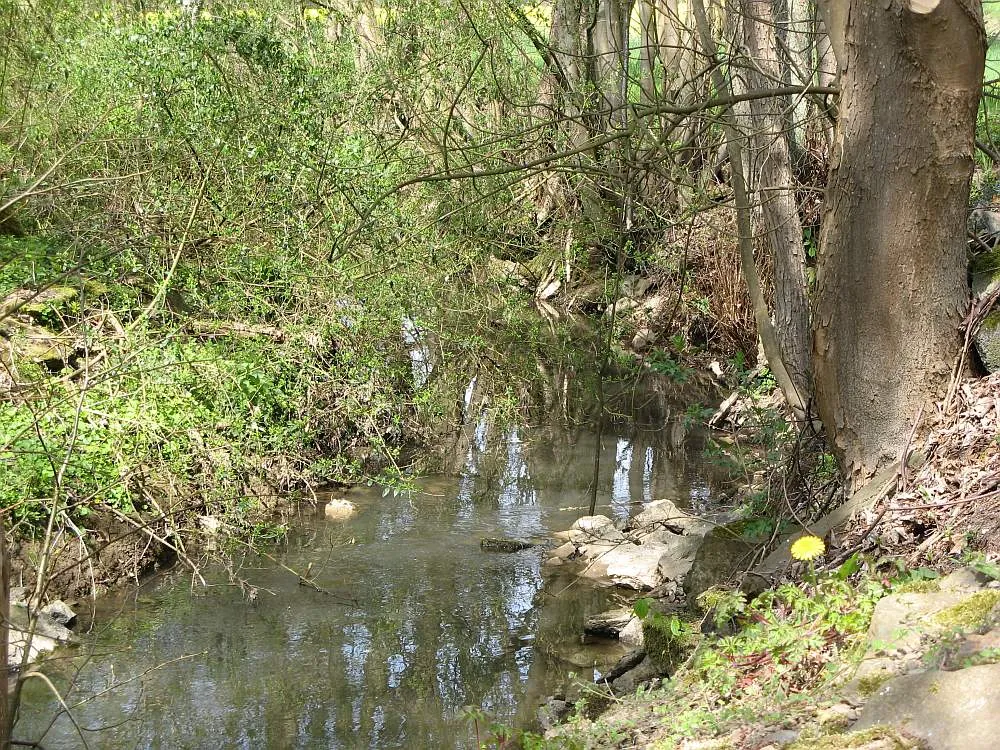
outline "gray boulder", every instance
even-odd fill
[[[671,500],[663,499],[651,503],[641,512],[634,517],[631,524],[633,528],[647,528],[651,531],[655,527],[671,529],[678,533],[703,535],[713,528],[711,524],[678,508]]]
[[[950,672],[934,670],[894,678],[885,683],[862,710],[861,717],[852,729],[861,730],[880,725],[891,725],[923,740],[931,750],[995,750],[1000,733],[1000,664],[988,664]]]
[[[25,650],[28,650],[28,663],[36,662],[44,654],[50,652],[60,645],[71,643],[75,640],[72,631],[42,612],[38,612],[35,619],[34,632],[30,636],[30,650],[29,646],[29,635],[31,631],[31,623],[26,609],[19,606],[12,606],[10,613],[10,623],[8,635],[8,667],[16,669],[20,667],[24,659]]]
[[[1000,212],[984,208],[977,208],[970,212],[967,227],[969,232],[975,235],[985,243],[992,246],[1000,237]]]
[[[733,575],[751,567],[756,546],[751,542],[736,535],[732,530],[723,527],[714,530],[705,537],[699,547],[684,581],[684,591],[689,603],[694,604],[699,595],[710,588],[727,580]]]
[[[62,600],[56,599],[46,605],[41,609],[41,613],[49,617],[53,621],[68,628],[72,626],[76,619],[76,613]]]

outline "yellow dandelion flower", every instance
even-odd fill
[[[800,538],[793,543],[791,547],[791,554],[795,559],[803,561],[810,561],[823,555],[825,551],[825,545],[822,539],[816,536],[808,535]]]

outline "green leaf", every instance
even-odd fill
[[[633,603],[633,611],[638,618],[645,619],[649,614],[651,606],[651,600],[647,598],[640,598]]]
[[[855,553],[844,562],[838,569],[836,573],[836,578],[839,580],[844,581],[860,569],[860,553]]]
[[[970,561],[970,567],[974,570],[995,580],[1000,580],[1000,566],[990,562],[984,558],[981,558]]]

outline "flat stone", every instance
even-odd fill
[[[972,633],[965,636],[954,650],[946,650],[942,660],[942,669],[951,670],[961,669],[973,665],[978,661],[985,662],[1000,661],[1000,628],[995,628],[983,634]]]
[[[632,546],[630,545],[624,545],[619,542],[599,540],[584,544],[578,548],[579,554],[589,561],[602,558],[613,550],[621,546]]]
[[[628,647],[638,649],[644,647],[644,638],[642,626],[642,621],[637,617],[633,617],[620,631],[618,637],[621,644]]]
[[[629,608],[616,608],[585,618],[584,629],[585,634],[614,638],[618,637],[620,632],[633,617],[633,611]]]
[[[632,537],[637,544],[658,543],[673,543],[675,540],[684,538],[683,535],[662,528],[650,530],[647,528],[642,530],[632,533]]]
[[[950,591],[975,591],[984,587],[991,579],[987,576],[971,568],[961,568],[954,571],[940,580],[939,585],[941,590]]]
[[[555,726],[564,718],[569,714],[573,707],[569,702],[555,697],[550,697],[545,702],[538,710],[537,717],[540,725],[543,730],[548,730]]]
[[[702,538],[684,581],[684,591],[690,603],[695,604],[698,596],[713,586],[727,581],[735,575],[749,567],[753,560],[753,554],[757,548],[756,544],[736,536],[731,530],[724,528],[717,528]]]
[[[584,567],[579,571],[579,576],[606,583],[607,573],[607,565],[603,558],[599,556],[588,561]]]
[[[767,747],[781,748],[796,741],[800,734],[800,730],[786,729],[778,729],[768,733],[759,740]]]
[[[584,532],[577,529],[572,529],[568,530],[555,532],[551,535],[556,539],[563,541],[572,541],[581,539],[585,536]]]
[[[594,516],[585,516],[577,519],[572,525],[571,529],[587,532],[592,532],[605,526],[613,526],[613,520],[603,515],[596,515]]]
[[[820,710],[816,716],[816,721],[820,726],[828,729],[839,730],[845,729],[853,721],[858,718],[858,710],[846,703],[838,703]]]
[[[614,584],[640,590],[646,590],[654,588],[664,580],[660,562],[673,551],[667,545],[655,544],[645,545],[621,545],[605,554],[602,559],[607,568],[607,575]]]
[[[880,724],[894,726],[925,741],[931,750],[996,750],[1000,731],[1000,664],[990,664],[949,672],[935,670],[895,678],[884,684],[864,707],[854,730],[868,729]]]
[[[711,528],[711,524],[678,508],[671,500],[663,499],[651,503],[632,519],[632,528],[638,528],[651,527],[655,525],[660,525],[690,533],[704,534]]]
[[[62,644],[72,643],[74,639],[72,631],[51,619],[48,615],[39,612],[35,619],[34,633],[31,638],[31,643],[28,663],[36,662],[43,654],[51,651]],[[13,668],[20,668],[24,654],[27,647],[30,625],[27,609],[15,605],[10,611],[11,622],[8,633],[8,665]]]
[[[662,676],[661,672],[647,655],[637,666],[611,682],[611,687],[616,695],[622,695],[634,693],[637,687],[658,677]]]
[[[552,551],[552,555],[563,560],[567,559],[577,554],[577,546],[571,542],[567,542]]]
[[[912,651],[919,647],[922,632],[926,632],[928,628],[927,618],[966,599],[969,594],[964,591],[942,591],[935,592],[894,594],[884,597],[877,603],[868,632],[869,654],[894,651]]]
[[[664,580],[682,581],[688,574],[696,559],[703,541],[703,537],[697,536],[679,536],[664,544],[656,546],[667,546],[669,553],[660,559],[660,574]]]
[[[584,532],[583,541],[603,540],[604,541],[627,541],[626,537],[623,532],[611,525],[606,525],[593,530]]]
[[[565,564],[564,560],[558,557],[551,557],[545,560],[545,565],[553,567],[561,566]]]

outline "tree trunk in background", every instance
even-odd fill
[[[857,486],[901,453],[919,407],[929,408],[943,393],[960,346],[959,327],[968,299],[965,228],[973,152],[974,126],[983,78],[986,39],[979,0],[890,0],[886,4],[860,0],[835,0],[826,12],[835,21],[828,27],[841,70],[841,97],[837,132],[824,211],[813,323],[817,404],[831,444],[848,478]]]
[[[633,0],[599,0],[597,7],[597,16],[591,32],[591,51],[594,61],[592,83],[603,99],[603,106],[613,110],[619,110],[627,99],[629,39],[629,28],[631,12],[634,4]],[[623,113],[617,112],[610,117],[611,124],[617,124],[623,122]]]
[[[811,364],[811,338],[802,228],[795,197],[786,114],[790,104],[787,98],[756,99],[749,103],[750,120],[750,175],[760,207],[760,213],[770,246],[774,270],[774,325],[782,359],[802,402],[809,403],[812,391]],[[749,58],[748,89],[766,89],[782,78],[782,65],[778,51],[774,16],[770,0],[740,0],[743,34]]]
[[[814,83],[815,76],[814,51],[816,42],[814,35],[815,3],[811,0],[788,0],[786,45],[788,62],[787,67],[787,82],[793,85],[806,86]],[[798,97],[795,101],[789,117],[791,126],[790,151],[793,161],[797,163],[807,148],[807,122],[809,118],[810,100],[804,97]]]
[[[640,75],[639,82],[641,103],[650,104],[656,101],[657,97],[655,74],[659,47],[655,0],[639,0],[640,42]]]
[[[0,668],[2,676],[0,684],[0,750],[8,750],[10,746],[13,719],[12,708],[8,693],[8,662],[10,607],[10,564],[6,536],[6,514],[0,514]]]
[[[693,78],[697,39],[690,0],[686,0],[682,9],[680,0],[658,0],[656,19],[658,31],[659,55],[664,71],[664,81],[663,88],[665,92],[675,93]]]
[[[815,20],[816,39],[815,44],[816,52],[817,84],[824,87],[831,87],[837,84],[838,74],[837,63],[825,20],[818,14]],[[832,104],[828,102],[828,109],[818,111],[819,120],[818,124],[828,147],[832,147],[834,136],[833,118],[835,117],[835,109]]]
[[[546,135],[541,140],[538,158],[563,150],[577,148],[586,142],[590,134],[584,118],[587,60],[584,0],[556,0],[553,5],[549,32],[546,68],[541,77],[534,115],[540,123],[552,123],[546,127]],[[557,171],[548,171],[541,175],[537,205],[536,218],[539,226],[554,214],[564,212],[568,204],[574,200],[564,174]]]

